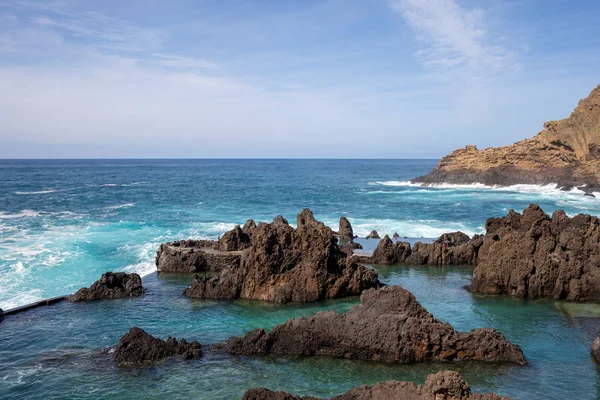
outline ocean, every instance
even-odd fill
[[[398,366],[330,359],[253,359],[208,353],[202,360],[190,362],[169,361],[164,364],[136,369],[118,369],[110,363],[110,349],[131,326],[139,326],[162,338],[172,335],[211,344],[258,327],[269,328],[291,317],[313,314],[322,309],[346,310],[359,300],[355,298],[304,305],[276,305],[244,301],[225,302],[193,301],[180,295],[192,278],[156,276],[154,258],[159,243],[182,238],[213,239],[249,218],[267,222],[280,213],[292,223],[300,209],[311,208],[316,218],[336,229],[340,217],[346,215],[361,238],[372,230],[414,239],[432,239],[443,233],[460,230],[470,235],[484,232],[486,218],[504,216],[510,208],[521,211],[533,202],[549,213],[562,208],[571,216],[581,212],[600,215],[600,197],[588,197],[577,191],[562,192],[554,186],[518,185],[502,189],[476,185],[423,187],[407,181],[432,170],[437,160],[0,160],[0,307],[5,310],[46,298],[70,293],[89,285],[107,271],[138,272],[149,292],[141,298],[73,305],[64,303],[8,317],[0,326],[0,398],[15,399],[56,398],[176,398],[239,399],[247,388],[262,386],[306,395],[333,396],[360,384],[389,379],[424,381],[426,374],[439,369],[458,369],[476,390],[493,391],[519,399],[564,399],[577,392],[577,399],[597,399],[600,392],[600,375],[589,354],[589,346],[600,325],[600,305],[539,300],[533,301],[469,294],[462,287],[469,283],[471,269],[464,267],[376,267],[384,282],[406,286],[433,315],[464,331],[489,325],[502,331],[510,340],[522,346],[530,363],[526,367],[473,364],[458,364]],[[365,247],[372,248],[377,242],[363,240]]]

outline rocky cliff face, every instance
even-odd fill
[[[526,139],[508,146],[479,150],[473,145],[455,151],[441,160],[434,170],[427,175],[415,179],[414,181],[424,183],[448,183],[465,184],[477,182],[489,185],[540,184],[556,183],[565,188],[587,186],[587,190],[600,187],[600,85],[591,92],[588,98],[583,99],[568,118],[562,120],[546,122],[542,131],[532,138]]]
[[[497,394],[486,394],[472,393],[469,386],[457,372],[451,371],[441,371],[437,373],[428,375],[424,385],[420,386],[410,382],[388,381],[378,383],[371,387],[364,385],[353,389],[339,396],[335,396],[330,400],[390,400],[394,399],[413,400],[511,400],[507,397],[500,398]],[[243,396],[243,400],[320,400],[314,397],[295,396],[284,392],[276,392],[263,388],[248,390]]]
[[[496,362],[511,362],[526,364],[521,348],[511,343],[499,332],[493,329],[476,329],[469,332],[457,332],[451,326],[436,319],[422,307],[411,293],[397,285],[382,288],[366,290],[361,297],[361,302],[343,315],[330,311],[317,313],[315,316],[289,320],[266,333],[262,328],[249,333],[245,336],[232,338],[214,347],[233,354],[242,355],[273,355],[324,356],[396,363],[408,363],[430,361],[459,361],[474,360]]]
[[[341,251],[332,230],[314,218],[311,210],[305,209],[297,217],[297,229],[292,228],[283,217],[276,217],[271,224],[261,223],[252,231],[250,246],[243,251],[240,267],[224,269],[218,277],[204,276],[195,276],[191,287],[185,290],[184,295],[195,298],[241,298],[280,302],[307,302],[321,299],[355,295],[359,295],[364,289],[379,287],[380,283],[374,270],[353,263],[347,255]]]
[[[239,266],[241,258],[241,252],[237,251],[222,251],[218,248],[236,248],[236,246],[243,246],[243,244],[237,242],[234,234],[227,237],[224,241],[184,240],[166,243],[161,244],[157,253],[155,262],[159,273],[185,273],[208,272],[217,272],[227,268],[235,268]]]
[[[122,337],[116,347],[114,354],[114,361],[120,365],[126,365],[147,363],[157,361],[169,357],[179,355],[186,359],[200,358],[202,354],[201,345],[195,341],[188,343],[184,338],[178,341],[174,338],[170,337],[165,341],[154,337],[140,328],[131,328],[129,332]]]
[[[126,297],[134,297],[141,296],[144,292],[140,275],[134,273],[130,274],[121,272],[117,273],[107,272],[89,288],[82,288],[73,295],[66,299],[73,302],[123,298]]]

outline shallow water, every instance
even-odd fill
[[[66,294],[91,284],[104,272],[123,270],[147,275],[155,270],[153,257],[160,242],[183,238],[215,238],[248,218],[268,220],[281,213],[292,222],[303,207],[311,207],[317,218],[335,227],[341,215],[349,216],[357,234],[364,236],[374,229],[389,234],[396,232],[403,236],[433,238],[445,232],[459,230],[472,234],[483,231],[486,218],[504,215],[510,207],[521,211],[531,202],[539,203],[548,213],[562,207],[570,214],[581,212],[600,214],[600,199],[557,190],[551,187],[519,186],[507,189],[494,189],[471,186],[428,188],[410,186],[403,181],[426,173],[436,164],[435,160],[78,160],[0,160],[0,308],[7,309],[45,298]]]
[[[270,328],[292,317],[311,315],[320,310],[329,309],[343,312],[357,302],[358,298],[335,300],[305,305],[277,305],[251,301],[202,301],[185,298],[180,294],[192,279],[188,276],[159,276],[152,274],[143,280],[148,292],[141,298],[77,304],[63,303],[7,317],[0,327],[0,399],[29,399],[108,398],[112,399],[153,398],[238,399],[248,388],[263,386],[305,395],[328,396],[342,393],[354,386],[392,379],[423,382],[427,374],[442,369],[457,369],[475,390],[492,391],[518,399],[597,399],[600,392],[600,374],[589,353],[589,347],[600,320],[597,304],[573,305],[546,300],[528,301],[489,296],[475,296],[461,288],[470,281],[470,267],[377,267],[383,281],[389,284],[400,284],[415,294],[418,300],[440,320],[450,322],[456,329],[465,330],[486,326],[499,329],[512,341],[522,346],[529,364],[525,366],[501,364],[471,363],[418,364],[405,366],[323,358],[266,358],[234,357],[209,351],[198,361],[169,360],[154,366],[138,368],[118,368],[112,365],[110,349],[131,326],[139,326],[162,338],[172,335],[211,344],[260,327]]]

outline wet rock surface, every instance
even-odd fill
[[[157,269],[159,273],[185,273],[208,272],[208,271],[217,272],[227,268],[234,268],[240,265],[241,253],[233,251],[232,252],[219,250],[220,247],[233,246],[231,241],[226,241],[222,246],[220,242],[215,241],[193,240],[179,241],[161,244],[157,253],[156,262]],[[230,237],[228,239],[235,240]]]
[[[107,272],[89,288],[82,288],[73,295],[66,298],[72,302],[89,301],[107,299],[116,299],[120,298],[141,296],[144,291],[142,284],[141,277],[135,273],[129,274],[122,272],[115,273],[111,272]]]
[[[378,383],[372,386],[365,385],[354,388],[339,396],[335,396],[330,400],[458,400],[511,400],[507,397],[501,397],[491,393],[485,394],[473,393],[462,377],[456,371],[441,371],[437,373],[428,375],[423,387],[411,382],[388,381]],[[262,388],[248,390],[243,396],[243,400],[320,400],[310,396],[296,396],[281,391],[277,392]]]
[[[366,237],[366,239],[380,239],[380,237],[377,231],[376,230],[372,230]]]
[[[331,311],[319,312],[315,316],[289,320],[268,332],[261,329],[253,331],[242,337],[234,337],[215,346],[216,350],[222,350],[235,355],[269,355],[326,356],[393,363],[408,363],[430,361],[457,361],[476,360],[480,361],[526,363],[520,347],[507,341],[501,333],[489,328],[477,329],[467,332],[457,332],[451,326],[436,319],[420,305],[412,294],[398,285],[368,290],[361,295],[361,302],[343,315]]]
[[[591,353],[594,358],[596,361],[596,362],[600,363],[600,337],[598,337],[593,343],[591,347]]]
[[[306,208],[297,217],[297,229],[292,228],[283,217],[276,217],[272,224],[260,223],[253,232],[250,247],[243,252],[240,267],[223,269],[218,277],[196,275],[190,288],[186,289],[184,293],[188,297],[220,299],[241,298],[280,302],[307,302],[321,299],[357,295],[365,289],[381,286],[375,271],[352,262],[346,253],[340,250],[333,231],[322,223],[314,219],[312,212]]]
[[[550,218],[538,205],[530,205],[522,215],[511,210],[506,217],[489,219],[486,223],[487,233],[478,253],[478,264],[474,272],[470,289],[476,292],[492,294],[504,294],[526,298],[547,297],[579,301],[592,300],[600,300],[600,223],[597,217],[581,214],[570,218],[562,211],[556,211]]]
[[[176,356],[181,356],[186,359],[196,359],[201,357],[202,353],[200,344],[196,341],[188,342],[184,339],[178,341],[174,338],[169,337],[166,341],[156,338],[144,331],[143,329],[135,327],[122,337],[116,347],[114,354],[114,360],[117,364],[122,365],[141,364],[154,362],[166,358]]]
[[[341,217],[339,223],[339,232],[338,230],[340,241],[348,242],[349,243],[353,242],[354,238],[354,234],[353,229],[350,222],[349,221],[346,217]]]

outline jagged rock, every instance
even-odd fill
[[[400,236],[396,231],[393,235],[393,239],[399,239],[400,237]]]
[[[241,258],[241,252],[225,252],[213,249],[220,244],[215,241],[190,241],[180,241],[161,244],[157,253],[155,262],[159,273],[192,273],[208,271],[220,271],[225,268],[234,268],[239,266]]]
[[[242,231],[251,238],[253,233],[257,226],[254,220],[252,219],[248,219],[242,228]]]
[[[456,371],[441,371],[434,374],[428,375],[424,385],[420,386],[410,382],[388,381],[378,383],[371,387],[365,385],[354,388],[343,394],[332,398],[330,400],[446,400],[511,400],[507,397],[503,397],[490,393],[486,394],[472,393],[469,386]],[[281,391],[276,392],[263,388],[248,390],[243,396],[243,400],[320,400],[310,396],[295,396]]]
[[[287,219],[280,215],[277,215],[273,220],[273,224],[278,225],[287,225],[289,224]]]
[[[366,237],[366,239],[380,239],[380,237],[377,231],[376,230],[372,230]]]
[[[469,332],[457,332],[451,326],[436,319],[420,305],[412,294],[398,285],[368,290],[361,295],[361,302],[343,315],[332,311],[319,312],[315,316],[289,320],[267,332],[262,329],[255,330],[242,337],[234,337],[214,347],[236,355],[272,355],[325,356],[397,363],[408,363],[430,361],[460,361],[475,360],[497,362],[512,362],[524,364],[525,360],[521,348],[511,343],[499,332],[493,329],[476,329]]]
[[[600,337],[598,337],[593,343],[591,347],[591,353],[594,358],[595,358],[596,362],[600,363]]]
[[[349,243],[353,242],[354,238],[353,228],[352,228],[351,224],[347,218],[343,216],[340,218],[339,225],[339,234],[340,240]]]
[[[508,146],[478,150],[473,145],[457,150],[442,159],[432,172],[413,181],[426,184],[441,183],[469,184],[477,181],[488,185],[547,184],[557,183],[564,188],[579,187],[588,192],[597,189],[600,185],[600,84],[585,99],[581,100],[571,115],[563,120],[546,122],[542,131],[532,138],[526,139]]]
[[[218,250],[228,252],[233,251],[242,251],[249,247],[250,247],[250,236],[244,232],[242,228],[238,225],[231,230],[227,232],[219,239],[218,244]]]
[[[107,272],[89,288],[83,288],[67,298],[70,302],[88,301],[106,299],[115,299],[127,297],[134,297],[141,296],[144,291],[142,284],[141,277],[135,273],[129,274],[122,272],[117,273]]]
[[[506,217],[489,219],[486,223],[487,233],[478,253],[478,264],[474,272],[470,290],[482,293],[499,294],[531,298],[547,297],[579,301],[592,300],[600,300],[600,223],[597,217],[581,214],[570,219],[563,211],[556,211],[550,218],[538,205],[530,205],[521,215],[511,210]]]
[[[195,298],[241,298],[280,302],[307,302],[321,299],[357,295],[365,289],[380,286],[376,271],[356,264],[340,249],[332,230],[322,223],[315,220],[310,210],[304,209],[297,217],[297,230],[277,217],[272,224],[260,223],[253,233],[250,247],[244,251],[240,267],[224,269],[218,277],[195,276],[191,287],[184,291],[184,295]]]
[[[114,361],[120,365],[149,363],[173,356],[179,355],[186,359],[196,359],[201,357],[202,353],[200,344],[195,341],[188,343],[184,338],[178,341],[174,338],[170,337],[165,341],[154,337],[140,328],[135,327],[122,337],[116,347],[114,354]]]

